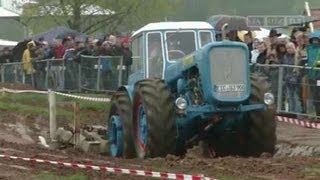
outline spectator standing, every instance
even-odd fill
[[[55,59],[62,59],[65,52],[65,49],[62,43],[62,40],[58,39],[55,39],[54,44],[54,55]]]
[[[65,63],[66,68],[66,72],[67,76],[65,76],[65,80],[64,87],[67,89],[76,89],[76,75],[78,67],[76,61],[75,63],[76,56],[76,52],[75,47],[74,40],[72,37],[68,36],[63,41],[65,52],[63,56],[63,59]]]
[[[281,33],[278,33],[276,29],[271,29],[269,33],[270,45],[275,45],[272,47],[276,47],[277,42],[278,44],[279,38],[281,35]]]
[[[13,56],[11,52],[10,51],[9,47],[5,47],[2,52],[2,53],[0,57],[0,63],[8,63],[13,62]]]
[[[129,39],[124,39],[122,43],[122,51],[123,63],[124,61],[123,65],[125,66],[125,70],[123,76],[123,84],[127,84],[128,78],[130,72],[130,68],[132,64],[132,52],[129,47]]]
[[[284,80],[285,84],[284,86],[285,92],[285,96],[288,103],[289,109],[287,109],[291,112],[297,113],[301,113],[301,104],[299,98],[299,85],[298,76],[295,69],[290,67],[284,69]],[[295,47],[295,43],[290,42],[286,44],[287,53],[284,55],[283,64],[288,65],[295,65],[297,62],[297,51]]]
[[[253,41],[253,45],[252,46],[253,50],[251,52],[251,56],[250,63],[251,63],[255,64],[257,61],[257,57],[258,57],[260,53],[258,49],[259,44],[260,46],[261,41],[257,38],[256,37]]]
[[[34,70],[31,58],[32,49],[36,46],[34,41],[31,41],[27,43],[27,48],[24,50],[22,58],[23,68],[24,72],[26,76],[26,82],[31,84],[34,85],[33,75],[35,72],[35,68]]]
[[[308,33],[306,32],[297,32],[296,35],[297,56],[299,66],[305,66],[305,65],[307,62],[307,45],[309,42],[305,39],[308,39]],[[301,81],[301,87],[300,91],[301,91],[300,95],[302,104],[302,111],[303,113],[307,112],[307,105],[309,97],[311,96],[309,92],[310,92],[309,85],[309,80],[306,71],[302,69],[299,69],[299,73]]]
[[[256,62],[260,64],[266,64],[268,50],[267,52],[267,44],[265,42],[261,42],[258,47],[259,54],[257,58]]]
[[[284,56],[286,53],[286,44],[282,43],[280,43],[276,45],[276,57],[278,61],[279,64],[282,64],[284,57]]]
[[[122,54],[122,50],[120,46],[117,42],[118,42],[117,37],[113,35],[111,35],[109,36],[110,48],[109,46],[111,53],[112,51],[112,55],[115,56],[120,56]]]
[[[250,52],[251,51],[253,50],[253,36],[251,31],[250,31],[244,35],[244,41],[247,45]]]

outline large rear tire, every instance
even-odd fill
[[[109,143],[110,151],[116,151],[118,152],[113,152],[112,156],[116,157],[131,158],[135,157],[134,145],[132,135],[132,107],[129,96],[126,91],[118,91],[113,95],[109,116],[108,125],[109,139]],[[111,149],[115,147],[117,149]],[[119,136],[120,138],[122,140],[119,140]]]
[[[136,153],[139,158],[152,157],[163,157],[169,154],[174,154],[176,147],[176,141],[177,131],[174,108],[173,99],[170,91],[166,85],[162,80],[158,79],[147,79],[137,83],[134,92],[134,98],[133,103],[134,111],[133,120],[134,138]]]
[[[274,107],[267,110],[261,110],[253,111],[248,113],[249,119],[249,125],[248,148],[247,152],[249,156],[259,156],[263,153],[269,153],[273,155],[275,153],[276,135],[275,109]],[[251,77],[251,89],[250,102],[251,104],[258,103],[264,103],[264,94],[270,91],[270,85],[267,81],[267,78],[254,74]]]

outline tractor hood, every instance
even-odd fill
[[[168,83],[176,81],[177,79],[186,77],[186,74],[190,68],[194,67],[198,68],[204,97],[209,102],[240,102],[248,99],[250,92],[249,67],[249,51],[246,44],[240,42],[226,41],[221,41],[208,44],[202,48],[177,62],[168,66],[165,72],[165,78]]]

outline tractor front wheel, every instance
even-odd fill
[[[136,152],[139,158],[152,157],[162,157],[174,152],[176,148],[176,142],[177,130],[175,118],[173,99],[170,91],[166,85],[162,80],[158,79],[147,79],[137,83],[134,91],[133,110],[134,111],[133,118],[134,139]]]
[[[109,113],[108,127],[109,145],[110,152],[111,156],[115,157],[134,158],[135,154],[133,141],[132,134],[132,107],[129,96],[126,91],[119,91],[115,93],[112,99],[111,107]]]
[[[249,129],[248,144],[247,155],[252,156],[259,156],[263,153],[269,153],[272,155],[275,153],[276,135],[275,108],[269,110],[260,110],[249,112],[248,117],[249,115]],[[251,104],[260,103],[264,103],[264,94],[270,91],[270,85],[267,81],[267,77],[263,77],[253,74],[251,77],[251,89],[250,102]]]

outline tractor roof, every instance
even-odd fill
[[[142,32],[148,31],[165,30],[174,30],[193,29],[212,29],[213,31],[213,27],[208,23],[203,21],[182,21],[178,22],[163,22],[151,23],[146,25],[135,32],[134,32],[132,36],[136,36],[136,35],[141,33]]]

